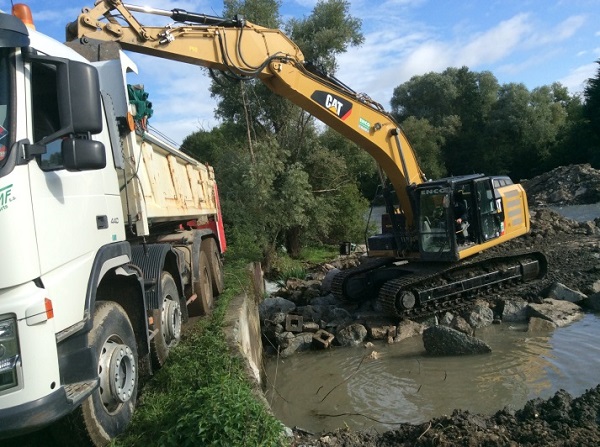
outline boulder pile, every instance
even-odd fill
[[[470,306],[451,312],[445,312],[416,320],[400,320],[377,311],[373,302],[367,301],[358,305],[341,302],[328,290],[321,288],[325,281],[291,279],[275,295],[265,299],[259,306],[262,328],[263,344],[268,354],[287,357],[297,352],[312,349],[325,349],[335,346],[363,346],[366,342],[380,340],[390,343],[396,343],[413,336],[423,336],[425,351],[431,355],[462,355],[489,352],[489,347],[473,337],[478,329],[501,322],[530,324],[528,331],[549,330],[566,325],[583,317],[582,307],[594,309],[600,306],[600,292],[589,296],[558,283],[554,283],[543,291],[542,295],[530,301],[517,297],[496,298],[488,300],[477,300]],[[441,325],[444,329],[430,329]]]
[[[600,202],[600,171],[593,168],[588,164],[582,164],[578,165],[562,166],[529,180],[522,180],[521,183],[524,187],[527,193],[530,204],[534,206],[555,205],[568,205],[591,204]]]

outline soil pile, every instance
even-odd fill
[[[590,204],[600,202],[600,171],[593,168],[588,164],[563,166],[529,180],[521,182],[526,190],[530,204],[535,206],[544,205],[567,205]]]
[[[491,416],[484,416],[458,410],[449,416],[442,416],[420,425],[402,424],[397,429],[380,434],[372,432],[353,432],[346,430],[340,430],[312,439],[298,431],[292,446],[321,447],[358,446],[371,447],[414,446],[532,446],[600,446],[600,385],[579,397],[574,399],[567,392],[559,391],[553,397],[545,401],[538,399],[530,400],[522,410],[514,412],[502,410]]]

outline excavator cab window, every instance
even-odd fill
[[[498,237],[502,234],[502,226],[501,209],[499,209],[499,201],[495,196],[491,180],[488,178],[475,181],[475,185],[480,231],[481,242],[483,242]]]
[[[449,190],[446,188],[423,189],[419,196],[419,226],[420,246],[423,253],[448,253],[451,249],[451,233],[452,229],[449,224],[450,220],[450,203]]]

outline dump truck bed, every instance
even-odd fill
[[[151,133],[132,133],[124,139],[123,149],[125,162],[125,174],[127,187],[121,190],[124,215],[128,215],[127,209],[129,205],[132,222],[136,225],[137,236],[148,235],[153,224],[167,222],[184,222],[195,220],[202,224],[217,216],[218,210],[216,187],[213,168],[194,159],[160,137]]]

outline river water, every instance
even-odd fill
[[[452,357],[426,357],[421,337],[414,337],[396,344],[376,343],[373,349],[360,348],[334,348],[324,351],[300,353],[286,359],[269,358],[266,362],[267,389],[266,396],[277,416],[288,426],[297,426],[312,431],[330,430],[347,425],[353,429],[375,428],[379,430],[392,429],[399,423],[420,423],[458,408],[478,413],[490,414],[505,407],[521,409],[526,401],[535,397],[548,398],[561,388],[575,396],[600,383],[600,314],[587,313],[582,320],[549,333],[528,333],[526,325],[502,324],[479,329],[475,335],[491,345],[492,353],[484,355]],[[584,221],[600,216],[600,204],[583,207],[564,207],[557,210],[567,217]],[[374,349],[376,359],[368,357]]]

